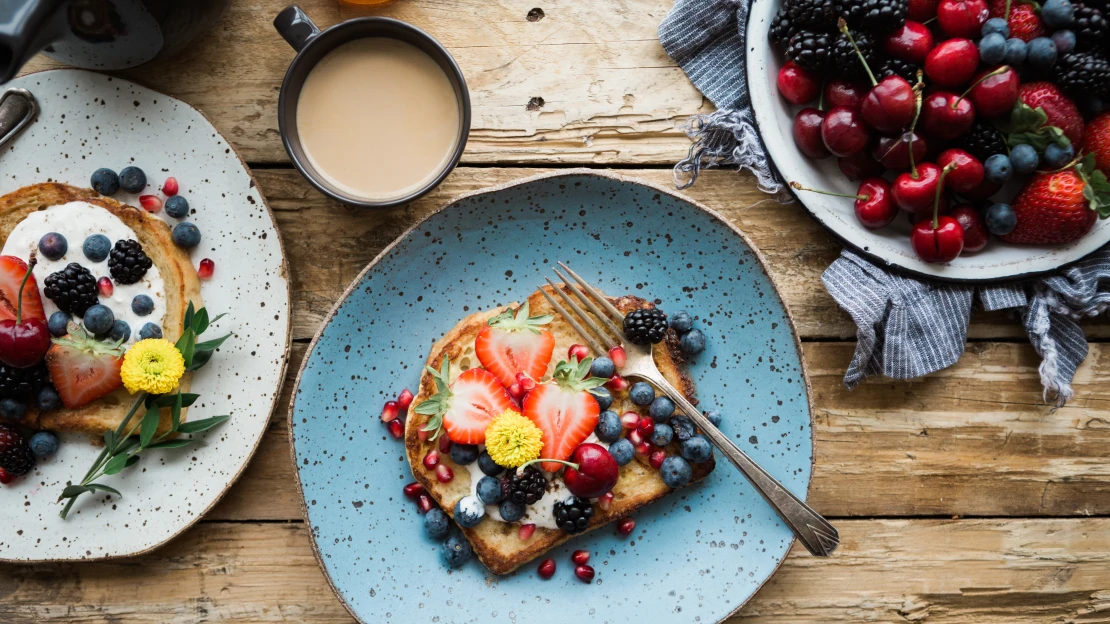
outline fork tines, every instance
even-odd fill
[[[623,330],[613,321],[623,322],[624,315],[618,310],[595,288],[579,276],[561,261],[559,264],[574,280],[569,279],[558,270],[553,268],[554,272],[564,284],[562,289],[548,278],[544,278],[559,297],[574,313],[573,315],[541,287],[540,292],[554,308],[588,344],[595,353],[604,353],[623,342]],[[588,314],[576,301],[577,297],[593,315]],[[587,332],[575,318],[575,314],[591,331]],[[572,293],[574,297],[567,295],[566,291]]]

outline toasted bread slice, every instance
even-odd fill
[[[495,574],[506,574],[573,537],[560,530],[537,527],[533,536],[525,542],[518,537],[519,524],[499,522],[488,518],[476,527],[462,530],[479,559]],[[405,439],[407,457],[414,475],[448,515],[453,515],[454,503],[471,492],[470,474],[466,467],[458,466],[444,453],[439,460],[452,468],[456,477],[449,483],[442,484],[422,465],[423,456],[437,444],[420,440],[417,431],[427,423],[427,417],[414,413],[415,406],[435,393],[435,384],[426,370],[422,376],[419,391],[410,407],[406,422]],[[672,491],[645,459],[637,458],[620,469],[620,478],[613,491],[614,498],[608,511],[596,506],[589,531],[603,526],[659,499]],[[499,308],[467,316],[433,346],[427,364],[437,369],[444,355],[451,361],[451,381],[465,370],[480,365],[473,351],[477,334],[487,321],[505,308]],[[570,345],[583,342],[570,325],[557,315],[543,296],[537,290],[528,300],[532,314],[552,314],[556,317],[548,327],[555,337],[554,355],[548,370],[549,376],[558,360],[565,359]],[[655,349],[656,364],[666,379],[696,404],[693,382],[679,369],[680,357],[673,339],[666,349]],[[642,299],[628,296],[609,300],[623,312],[652,305]],[[612,409],[619,414],[629,410],[643,413],[645,409],[632,405],[625,393],[615,393]],[[702,479],[713,470],[715,464],[711,461],[693,465],[693,482]],[[669,453],[677,453],[677,448],[670,448]]]
[[[5,241],[17,225],[29,214],[53,206],[76,201],[85,202],[108,210],[133,230],[144,251],[161,274],[165,287],[166,312],[161,324],[165,339],[175,343],[183,331],[184,317],[190,300],[198,309],[201,305],[199,278],[186,252],[173,243],[170,229],[166,223],[142,210],[100,195],[94,191],[57,183],[43,183],[25,187],[0,197],[0,241]],[[134,400],[123,387],[82,407],[41,414],[30,408],[23,421],[27,426],[37,429],[83,432],[98,438],[108,429],[116,429]],[[170,423],[169,409],[163,411],[160,431],[168,430]],[[183,391],[188,389],[190,376],[189,372],[180,380]]]

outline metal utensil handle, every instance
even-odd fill
[[[661,389],[676,403],[679,408],[695,422],[704,435],[744,474],[808,550],[815,556],[829,556],[839,545],[839,532],[823,517],[787,489],[754,461],[708,420],[705,416],[668,382],[660,376],[658,379],[646,379]]]
[[[32,121],[38,111],[37,103],[33,95],[27,90],[20,88],[9,88],[0,95],[0,146],[2,146],[15,136]]]

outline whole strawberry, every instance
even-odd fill
[[[1022,244],[1058,244],[1072,242],[1087,234],[1100,214],[1110,214],[1110,184],[1102,174],[1093,168],[1093,157],[1088,156],[1083,162],[1071,168],[1051,173],[1037,173],[1012,203],[1017,219],[1016,228],[1009,234],[1001,237],[1004,242]],[[1091,196],[1087,197],[1086,192],[1091,186]]]
[[[1054,83],[1041,81],[1023,84],[1019,89],[1019,99],[1025,104],[1032,108],[1042,108],[1047,116],[1047,125],[1058,127],[1071,142],[1074,147],[1082,144],[1084,129],[1084,121],[1074,102],[1060,91]]]
[[[1006,14],[1007,0],[991,0],[990,5],[990,17],[1006,17],[1010,30],[1010,36],[1028,42],[1035,38],[1045,36],[1045,27],[1034,5],[1022,3],[1018,0],[1009,0],[1010,12],[1008,18]]]
[[[1110,111],[1101,114],[1090,121],[1086,128],[1085,139],[1083,146],[1083,151],[1094,156],[1096,168],[1105,173],[1110,171]]]
[[[35,462],[34,456],[27,442],[19,432],[5,425],[0,425],[0,468],[12,476],[22,476],[31,470]]]

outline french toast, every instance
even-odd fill
[[[417,406],[437,393],[436,379],[425,369],[416,396],[409,407],[405,427],[406,454],[414,476],[447,514],[453,517],[456,503],[473,492],[472,475],[467,466],[459,466],[445,453],[440,454],[439,462],[450,467],[456,477],[444,484],[421,460],[438,445],[420,433],[430,418],[417,412]],[[575,536],[556,528],[537,526],[529,539],[521,539],[518,524],[488,519],[471,528],[460,527],[479,559],[495,574],[506,574]],[[663,481],[658,470],[649,465],[646,457],[637,457],[619,469],[619,478],[612,490],[613,497],[607,508],[596,504],[587,531],[606,525],[662,498],[672,491]],[[476,338],[489,321],[507,309],[503,307],[473,314],[463,319],[434,345],[427,361],[429,367],[438,370],[444,357],[449,360],[451,383],[466,370],[482,366],[475,353]],[[565,359],[569,346],[581,342],[581,338],[567,322],[557,315],[540,292],[536,291],[526,300],[532,314],[554,316],[546,327],[555,337],[554,355],[542,380],[551,376],[558,360]],[[654,350],[656,365],[667,380],[695,404],[695,385],[679,366],[682,359],[675,340],[668,340]],[[646,413],[644,408],[633,405],[626,392],[613,392],[612,410],[619,414],[631,411]],[[623,312],[653,306],[639,297],[626,296],[609,300]],[[692,465],[691,484],[704,478],[714,469],[714,461]],[[676,440],[666,448],[670,455],[678,454]],[[520,308],[515,304],[506,308]]]

